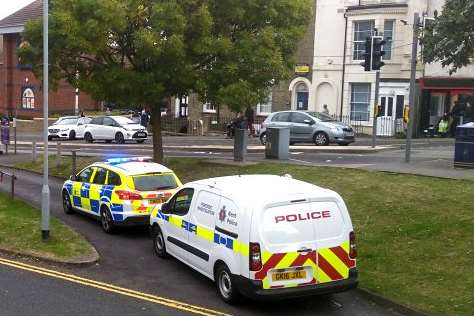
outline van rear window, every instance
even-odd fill
[[[173,189],[177,188],[177,184],[175,178],[172,174],[147,174],[145,175],[134,176],[133,178],[135,189],[139,191],[152,191]]]

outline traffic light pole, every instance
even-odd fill
[[[50,192],[48,174],[49,170],[48,157],[49,156],[48,149],[48,96],[49,88],[48,84],[49,80],[48,35],[48,0],[43,0],[43,81],[44,79],[43,88],[43,141],[44,145],[43,178],[41,211],[41,227],[42,239],[45,241],[49,239],[50,205]]]
[[[409,119],[407,131],[406,148],[406,152],[405,159],[408,164],[411,160],[412,136],[414,128],[414,123],[416,116],[415,109],[416,95],[415,97],[416,91],[415,87],[416,83],[417,57],[418,40],[419,14],[416,12],[414,16],[413,31],[412,56],[411,63],[410,93]]]
[[[373,124],[372,143],[372,148],[376,148],[377,130],[377,117],[379,97],[380,79],[380,72],[378,69],[376,72],[375,94],[374,101],[374,105],[373,109],[374,109],[373,120]]]

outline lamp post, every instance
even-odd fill
[[[48,0],[43,0],[43,141],[44,145],[43,178],[42,194],[41,231],[42,239],[45,241],[49,239],[50,205],[50,194],[48,174],[49,170],[48,155],[49,157],[48,148],[48,115],[49,75],[48,40]]]

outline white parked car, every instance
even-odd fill
[[[55,123],[48,128],[48,140],[59,139],[67,139],[71,140],[80,139],[84,138],[85,125],[91,121],[91,118],[88,117],[70,116],[68,117],[62,117],[58,119]]]
[[[107,116],[103,117],[94,117],[85,127],[84,138],[86,142],[91,143],[97,140],[103,140],[107,142],[111,142],[114,141],[119,144],[123,144],[127,141],[135,141],[138,143],[142,143],[147,139],[148,135],[146,128],[126,117],[118,116]]]
[[[349,213],[343,199],[336,192],[284,176],[260,175],[245,175],[202,180],[186,184],[165,203],[154,210],[150,218],[155,253],[160,257],[171,255],[214,281],[223,300],[233,304],[241,294],[251,298],[285,298],[341,292],[357,287],[356,249],[355,236]]]

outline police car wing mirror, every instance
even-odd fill
[[[74,181],[78,180],[77,179],[77,176],[74,174],[72,174],[69,178],[69,180]]]
[[[163,203],[161,207],[161,212],[165,214],[169,213],[170,211],[170,207],[169,203]]]

